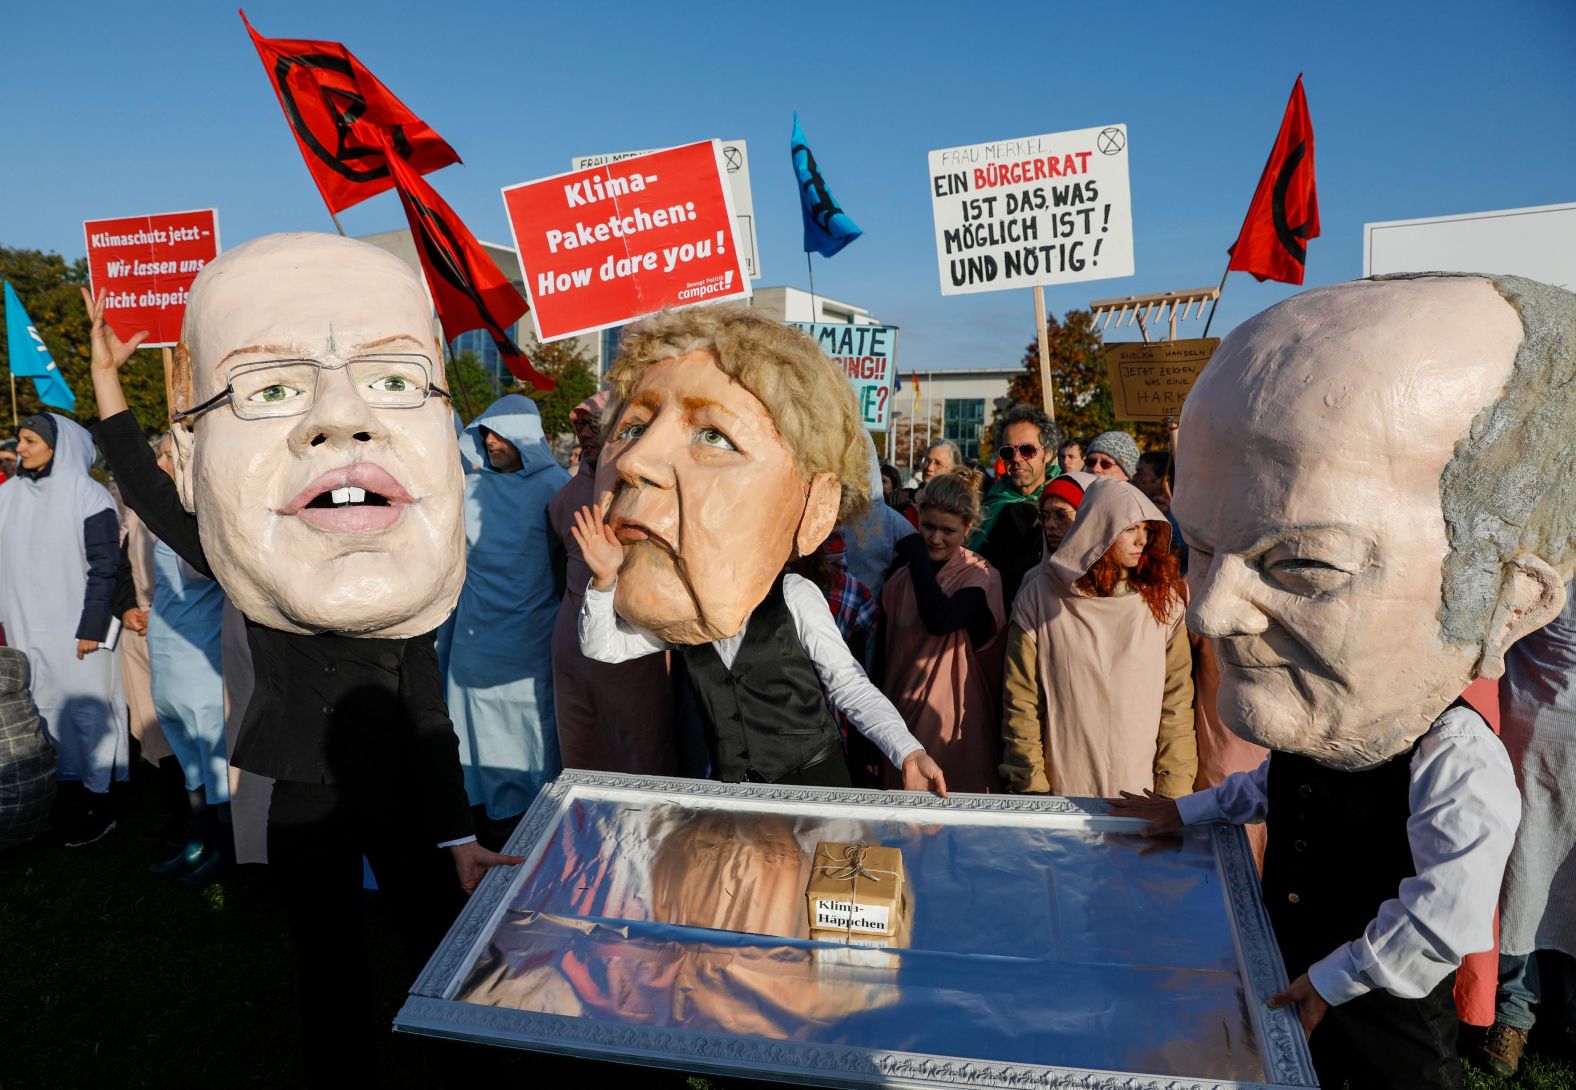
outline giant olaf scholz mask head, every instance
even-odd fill
[[[464,578],[461,468],[429,302],[418,276],[395,256],[369,244],[328,234],[267,235],[224,253],[203,269],[192,286],[176,361],[175,408],[188,410],[175,425],[177,483],[185,506],[196,513],[203,547],[217,578],[238,609],[257,622],[283,631],[393,638],[422,634],[436,628],[451,611]]]
[[[1226,338],[1186,399],[1180,423],[1177,484],[1172,510],[1191,549],[1189,627],[1212,642],[1220,662],[1219,713],[1235,732],[1267,747],[1306,755],[1334,768],[1365,768],[1406,751],[1474,677],[1499,677],[1507,647],[1560,612],[1576,549],[1576,294],[1520,278],[1424,274],[1335,285],[1303,292],[1248,320]]]

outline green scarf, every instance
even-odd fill
[[[1020,494],[1006,477],[999,479],[982,500],[980,518],[966,542],[966,547],[977,551],[989,535],[1002,510],[1010,504],[1019,503],[1037,504],[1045,484],[1059,474],[1059,466],[1053,465],[1048,467],[1046,482],[1029,494]]]

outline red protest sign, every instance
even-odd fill
[[[539,340],[546,342],[617,325],[660,309],[750,296],[750,284],[734,234],[736,220],[719,141],[713,139],[504,188],[503,196]]]
[[[144,329],[150,334],[143,347],[171,347],[178,342],[188,293],[197,273],[220,252],[216,210],[209,209],[84,222],[92,292],[107,289],[105,320],[123,340]]]

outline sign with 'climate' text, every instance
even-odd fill
[[[1129,185],[1127,131],[1123,124],[931,151],[929,155],[929,175],[942,295],[950,295],[1131,276],[1134,271],[1132,215]]]
[[[503,189],[503,195],[539,340],[547,342],[622,324],[656,310],[750,296],[751,290],[735,235],[735,212],[719,140],[712,140],[656,152]]]
[[[845,373],[853,386],[865,429],[872,431],[885,431],[889,425],[889,409],[896,377],[896,344],[898,331],[896,327],[880,325],[788,323],[814,337],[822,349]]]
[[[209,209],[89,221],[84,223],[91,291],[106,290],[105,320],[122,340],[142,330],[150,334],[142,347],[168,347],[177,344],[192,280],[220,251],[216,209]]]

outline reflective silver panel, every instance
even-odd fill
[[[395,1026],[401,1030],[730,1074],[836,1085],[989,1086],[1314,1086],[1306,1049],[1292,1014],[1262,1006],[1284,981],[1241,830],[1199,827],[1167,841],[1146,841],[1097,801],[970,796],[941,800],[909,794],[721,784],[570,772],[545,791],[509,842],[527,863],[489,876],[417,983]],[[901,848],[910,884],[910,919],[897,940],[842,940],[807,931],[804,890],[817,842],[858,840]],[[1120,1082],[1089,1081],[1095,1073],[1124,1074]]]

